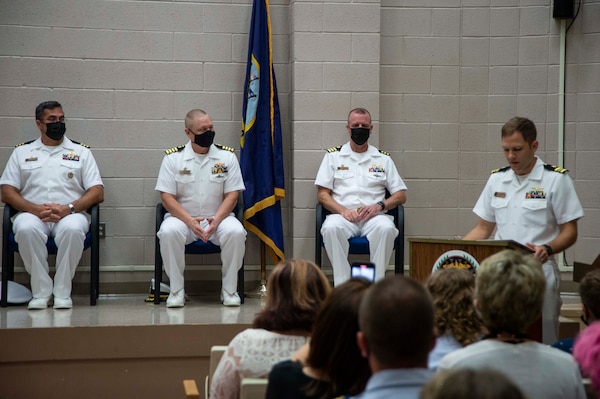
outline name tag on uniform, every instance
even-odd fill
[[[494,195],[494,197],[500,198],[504,198],[506,197],[506,193],[504,192],[495,192]]]
[[[337,169],[338,170],[347,170],[349,169],[348,166],[346,166],[342,164],[343,165],[338,166]]]
[[[179,174],[184,175],[189,175],[191,174],[191,170],[190,170],[185,167],[183,169],[179,171]]]

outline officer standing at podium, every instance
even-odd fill
[[[577,222],[584,214],[572,182],[565,169],[544,163],[535,153],[538,148],[536,125],[530,120],[522,117],[513,117],[502,128],[502,147],[509,166],[493,171],[473,210],[478,217],[477,225],[462,238],[466,240],[488,239],[496,227],[495,240],[512,240],[522,243],[534,251],[532,255],[541,262],[547,283],[542,313],[543,331],[543,342],[549,344],[558,341],[559,315],[562,302],[559,289],[560,275],[554,256],[572,246],[577,241]]]

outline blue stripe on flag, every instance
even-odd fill
[[[280,200],[285,197],[281,128],[280,115],[272,56],[271,31],[268,0],[254,0],[251,21],[242,114],[242,128],[240,164],[246,188],[244,192],[244,224],[246,229],[256,234],[270,249],[275,261],[283,260],[284,256],[284,243]]]

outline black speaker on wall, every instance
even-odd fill
[[[554,0],[553,9],[553,18],[558,19],[564,19],[573,18],[574,14],[574,0]]]

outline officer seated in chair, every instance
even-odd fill
[[[354,236],[366,236],[369,242],[370,261],[376,265],[376,280],[382,279],[394,248],[394,241],[400,232],[395,226],[392,217],[383,212],[388,209],[394,208],[406,202],[406,187],[389,154],[379,150],[368,143],[373,127],[370,114],[365,108],[356,108],[349,112],[346,128],[351,140],[342,146],[328,149],[319,169],[315,182],[318,188],[318,202],[331,212],[323,223],[321,230],[325,248],[333,268],[335,286],[339,285],[350,278],[350,266],[347,258],[349,249],[348,239]],[[386,188],[391,195],[385,199]]]
[[[185,302],[184,279],[185,257],[185,245],[197,240],[208,241],[221,247],[222,275],[221,302],[226,306],[240,306],[241,300],[237,291],[237,272],[242,267],[245,250],[246,232],[241,223],[234,215],[233,211],[236,206],[240,192],[245,189],[238,161],[231,148],[212,143],[215,133],[211,118],[204,110],[194,109],[186,114],[184,131],[189,140],[186,145],[167,150],[160,169],[156,189],[160,194],[162,203],[167,212],[157,235],[160,240],[160,249],[166,273],[170,280],[170,293],[167,299],[167,307],[174,308],[183,307]]]
[[[25,268],[31,277],[31,289],[33,297],[28,304],[28,309],[46,309],[53,299],[53,308],[58,309],[72,309],[71,293],[73,277],[84,248],[84,240],[90,224],[90,215],[84,212],[93,205],[103,202],[103,184],[98,167],[88,146],[71,140],[64,135],[66,129],[64,112],[61,104],[55,101],[47,101],[38,105],[35,112],[36,124],[41,133],[38,139],[17,146],[10,157],[0,180],[2,201],[20,212],[13,219],[13,230]],[[53,237],[58,249],[56,256],[56,272],[53,279],[49,276],[47,237]]]

